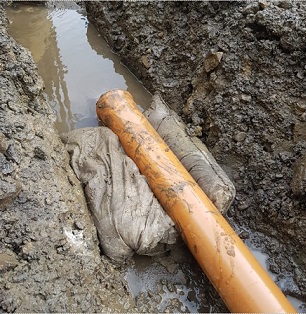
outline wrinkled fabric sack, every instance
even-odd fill
[[[144,176],[140,174],[139,170],[132,160],[125,153],[116,135],[109,129],[104,127],[88,128],[75,130],[61,135],[61,139],[65,144],[71,158],[71,165],[79,180],[83,183],[87,200],[98,234],[102,249],[106,255],[116,261],[121,262],[131,257],[134,253],[146,255],[156,255],[166,250],[166,245],[175,243],[177,235],[172,221],[163,209],[153,194]]]
[[[179,116],[166,105],[159,94],[154,94],[151,106],[143,113],[155,129],[167,144],[205,193],[219,210],[223,214],[228,210],[234,199],[236,191],[234,185],[223,170],[218,164],[205,145],[201,140],[196,137],[192,137],[188,136],[185,130],[186,126]]]

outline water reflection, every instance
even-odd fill
[[[144,108],[148,107],[152,97],[148,92],[131,73],[121,64],[118,56],[113,53],[92,25],[88,21],[84,10],[60,9],[50,9],[43,6],[34,6],[22,3],[17,3],[14,7],[7,8],[7,13],[10,20],[10,34],[22,45],[30,50],[37,65],[40,74],[44,80],[47,94],[51,105],[57,113],[57,119],[56,126],[60,132],[64,132],[81,127],[98,125],[95,112],[95,104],[100,95],[107,90],[117,88],[126,89],[132,93],[136,102]]]
[[[113,64],[113,70],[118,74],[123,77],[124,77],[127,88],[126,88],[133,96],[137,104],[143,108],[141,109],[145,109],[149,107],[151,100],[151,94],[149,94],[147,90],[143,88],[139,88],[139,82],[131,72],[124,66],[120,63],[120,59],[117,55],[112,52],[106,42],[102,39],[101,39],[99,34],[97,34],[97,31],[92,24],[89,24],[87,30],[87,36],[88,42],[93,50],[97,53],[97,55],[101,56],[106,59],[109,59]]]

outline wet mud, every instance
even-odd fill
[[[306,77],[305,40],[306,36],[306,5],[302,2],[279,1],[227,2],[121,2],[111,3],[85,2],[90,19],[115,51],[151,92],[158,91],[172,108],[179,112],[188,126],[189,133],[202,139],[236,186],[237,196],[226,217],[249,246],[269,256],[266,261],[268,269],[285,294],[299,300],[299,311],[305,310],[306,293],[305,240],[306,208],[305,169],[306,139],[305,135],[306,99],[305,89]]]

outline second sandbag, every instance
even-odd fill
[[[188,136],[185,130],[186,126],[179,116],[167,106],[159,94],[154,94],[151,106],[143,113],[159,134],[175,154],[184,166],[214,204],[220,211],[223,215],[228,210],[234,199],[236,191],[234,185],[223,170],[218,164],[203,142],[198,138]]]

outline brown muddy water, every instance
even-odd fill
[[[61,7],[59,1],[56,8],[49,8],[43,5],[37,5],[22,3],[16,3],[11,7],[7,7],[6,11],[10,22],[9,32],[16,41],[30,50],[37,65],[39,72],[45,83],[45,91],[57,116],[56,127],[60,133],[65,132],[78,128],[99,125],[95,111],[95,104],[100,95],[108,90],[116,88],[126,89],[131,92],[137,104],[143,109],[149,106],[151,99],[151,94],[147,91],[130,71],[120,63],[120,58],[114,54],[92,25],[88,22],[85,10],[70,2],[67,9],[67,3]],[[205,288],[207,281],[186,248],[181,246],[172,251],[169,255],[163,258],[153,258],[136,256],[125,270],[124,275],[129,284],[132,293],[137,298],[143,294],[149,295],[157,306],[159,312],[171,311],[171,305],[176,311],[180,308],[180,312],[213,312],[214,310],[209,301],[213,296],[206,295]],[[266,261],[268,256],[253,248],[251,243],[247,244],[264,268],[267,269]],[[293,298],[289,297],[293,305],[298,309],[300,302]],[[269,272],[270,276],[274,279],[273,274]]]
[[[151,100],[151,95],[128,69],[121,64],[118,56],[114,54],[92,25],[87,21],[85,9],[70,9],[52,9],[42,5],[36,6],[28,4],[17,3],[12,7],[8,7],[6,11],[10,21],[9,31],[16,41],[30,50],[37,65],[39,72],[45,83],[45,91],[49,98],[50,103],[57,115],[56,127],[60,133],[83,127],[98,125],[95,110],[95,104],[100,95],[108,90],[118,88],[128,90],[134,97],[137,104],[144,108],[148,107]]]

